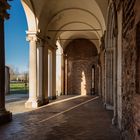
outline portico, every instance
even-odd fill
[[[140,125],[139,118],[140,114],[138,110],[140,109],[140,96],[139,67],[140,63],[139,55],[140,45],[139,41],[140,23],[140,0],[134,0],[73,0],[69,1],[63,0],[21,0],[26,16],[28,26],[27,35],[27,40],[29,44],[29,97],[24,107],[37,109],[39,107],[47,104],[51,99],[56,99],[58,95],[83,95],[85,99],[94,94],[98,95],[104,104],[104,108],[113,112],[112,123],[121,130],[123,139],[126,140],[140,140]],[[9,16],[6,11],[9,7],[6,0],[0,0],[0,122],[6,122],[11,120],[11,113],[5,110],[5,93],[4,89],[5,77],[5,63],[4,40],[4,20]]]
[[[5,105],[5,47],[4,43],[5,45],[4,40],[4,20],[9,17],[8,13],[5,11],[11,7],[6,3],[8,2],[4,2],[0,1],[0,11],[3,11],[1,12],[0,13],[0,124],[11,121],[12,119],[12,113],[6,110]]]

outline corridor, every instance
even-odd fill
[[[108,111],[103,108],[103,105],[101,100],[100,97],[96,96],[69,96],[65,97],[61,96],[61,101],[60,99],[56,101],[45,106],[44,106],[32,111],[20,114],[17,114],[13,115],[13,120],[12,122],[2,126],[0,126],[0,140],[56,140],[119,140],[120,138],[120,134],[119,130],[114,127],[111,123],[111,121],[113,113],[112,111]]]
[[[10,0],[0,0],[0,140],[121,140],[140,140],[140,0],[60,0],[20,0],[20,9],[22,9],[26,25],[26,34],[22,37],[23,32],[12,35],[9,33],[16,33],[17,27],[9,26],[9,30],[5,30],[6,26],[6,19],[14,20],[14,15],[19,13],[18,6],[12,7]],[[28,74],[28,78],[24,81],[28,81],[29,89],[29,95],[21,101],[22,108],[18,109],[19,105],[17,101],[12,108],[10,100],[6,98],[6,89],[12,80],[6,80],[6,71],[5,67],[8,63],[6,61],[9,56],[14,63],[21,58],[24,62],[27,58],[28,64],[27,68]],[[15,25],[20,25],[21,30],[24,27],[16,21],[22,22],[23,17],[17,16],[20,18],[15,21]],[[21,50],[27,46],[27,56],[25,57]],[[19,43],[19,37],[24,38],[24,43]],[[19,68],[23,67],[23,62],[16,64]],[[11,46],[19,46],[19,52]],[[17,44],[12,45],[9,39]],[[13,58],[18,54],[19,58],[15,59]],[[12,98],[14,102],[18,96]],[[15,9],[15,14],[11,14]],[[60,99],[56,98],[60,95]],[[25,37],[28,42],[25,42]],[[7,34],[11,36],[4,36]],[[6,45],[8,41],[9,45]]]

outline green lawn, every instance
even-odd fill
[[[10,90],[13,91],[19,91],[28,90],[29,88],[27,83],[27,86],[25,86],[25,83],[21,83],[15,82],[17,83],[10,83]]]

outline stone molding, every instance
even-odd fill
[[[55,45],[51,43],[49,43],[46,39],[44,45],[45,46],[49,48],[47,49],[50,49],[52,51],[56,51],[57,49],[57,45]]]
[[[32,42],[36,42],[37,46],[35,47],[45,47],[45,40],[39,36],[38,32],[34,31],[26,31],[27,36],[26,39],[27,41]]]
[[[113,52],[114,50],[114,48],[112,47],[107,47],[106,49],[105,47],[105,52]]]
[[[36,42],[40,40],[38,36],[37,37],[37,32],[35,31],[26,31],[27,36],[26,39],[28,41],[35,41]]]

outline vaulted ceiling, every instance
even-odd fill
[[[99,41],[103,34],[106,29],[105,20],[106,19],[108,2],[107,0],[55,0],[21,0],[22,3],[26,14],[28,25],[28,30],[31,31],[39,32],[41,37],[48,37],[53,41],[60,40],[62,46],[64,46],[69,43],[70,39],[80,38],[84,38],[91,39],[92,42],[97,46],[99,46]]]

